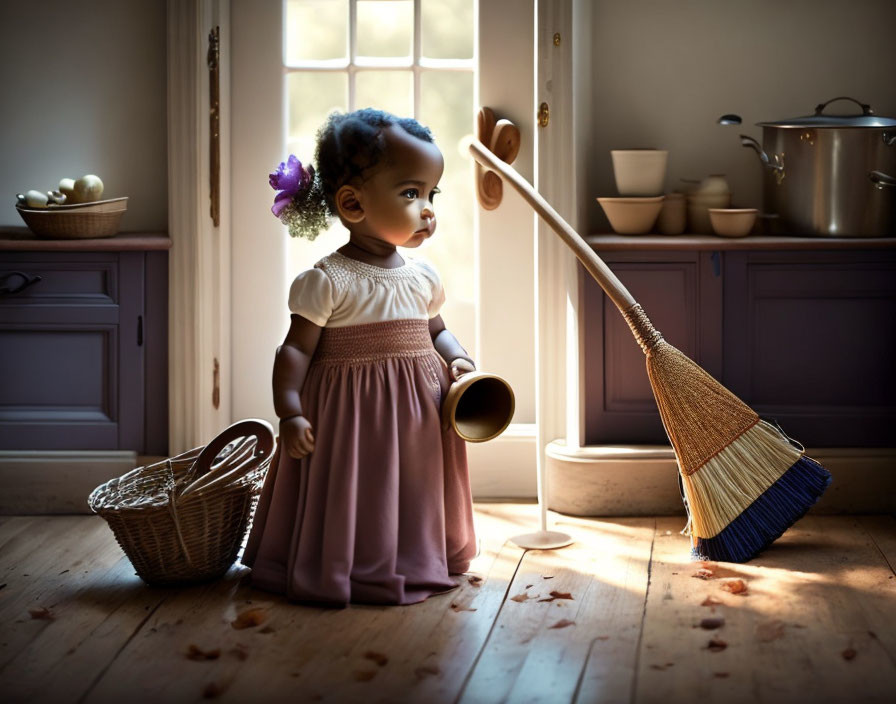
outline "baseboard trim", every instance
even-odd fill
[[[549,508],[564,514],[588,516],[684,515],[677,479],[677,464],[670,446],[594,446],[567,448],[565,442],[557,440],[546,447],[546,477]],[[820,513],[896,513],[896,448],[810,448],[806,452],[830,471],[834,479],[828,490],[812,511]]]
[[[475,500],[495,501],[505,499],[532,501],[537,495],[536,472],[536,443],[535,426],[531,424],[513,424],[500,436],[486,443],[470,443],[466,445],[472,493]]]
[[[135,467],[137,456],[135,452],[123,451],[0,451],[0,515],[19,514],[77,514],[90,513],[87,503],[87,497],[96,486]]]

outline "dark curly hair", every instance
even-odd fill
[[[362,180],[367,171],[378,164],[385,151],[384,130],[394,125],[401,127],[407,133],[429,143],[435,142],[430,130],[412,118],[401,118],[387,112],[371,108],[365,108],[348,113],[332,113],[318,132],[315,159],[326,205],[330,215],[337,215],[334,199],[336,193],[343,185]]]

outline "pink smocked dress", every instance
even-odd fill
[[[445,300],[437,273],[427,263],[409,258],[400,268],[386,269],[359,262],[335,252],[295,279],[290,292],[290,310],[324,327],[301,393],[303,412],[313,426],[315,450],[299,461],[282,452],[268,473],[242,561],[251,568],[253,586],[284,594],[290,599],[338,604],[357,603],[411,604],[456,586],[449,575],[465,572],[476,551],[464,441],[440,423],[440,402],[450,383],[448,370],[432,345],[427,325]]]

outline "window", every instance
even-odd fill
[[[423,245],[421,254],[434,262],[449,294],[442,314],[453,333],[471,350],[475,349],[475,272],[471,262],[474,249],[474,203],[470,180],[470,162],[461,149],[462,140],[470,134],[474,115],[474,0],[285,0],[284,7],[283,61],[287,107],[286,124],[286,153],[295,153],[303,163],[313,162],[316,131],[331,112],[374,107],[402,116],[412,116],[431,129],[446,160],[436,208],[439,223],[436,236]],[[345,242],[345,230],[338,221],[315,241],[290,240],[288,254],[289,270],[297,274]]]
[[[285,293],[297,273],[345,242],[345,230],[322,235],[314,243],[292,240],[270,212],[273,195],[265,177],[291,151],[304,161],[312,157],[314,133],[330,110],[359,106],[371,79],[406,77],[404,100],[419,119],[433,129],[447,162],[437,206],[439,230],[424,254],[437,265],[447,287],[446,323],[473,355],[481,368],[507,378],[517,395],[514,425],[497,440],[468,446],[474,496],[533,496],[535,491],[535,445],[534,230],[533,209],[511,192],[498,210],[484,212],[474,201],[472,160],[457,150],[458,142],[475,125],[475,107],[486,105],[514,121],[523,131],[523,147],[515,165],[526,178],[534,179],[534,0],[328,0],[319,2],[230,0],[232,33],[232,280],[231,284],[232,418],[261,417],[275,422],[270,391],[272,355],[290,325]],[[397,17],[412,17],[411,31],[400,40],[365,31],[364,19],[386,7]],[[298,93],[300,100],[293,108],[289,94],[290,82],[309,81]],[[289,28],[292,21],[314,29],[304,42],[291,41],[309,30]]]

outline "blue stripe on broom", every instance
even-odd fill
[[[824,467],[810,458],[803,456],[736,518],[713,538],[698,538],[692,552],[692,557],[698,559],[737,562],[749,561],[779,537],[814,505],[831,482],[832,476]]]

